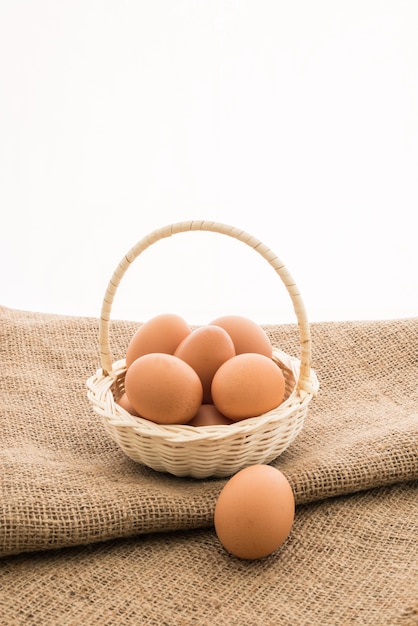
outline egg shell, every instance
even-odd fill
[[[140,326],[131,339],[126,350],[126,366],[129,367],[135,359],[146,354],[153,353],[162,353],[173,354],[180,343],[184,338],[192,332],[190,327],[183,318],[175,314],[167,313],[163,313],[148,320]]]
[[[127,411],[127,412],[131,414],[131,415],[138,416],[138,414],[133,407],[128,398],[126,392],[124,392],[119,398],[117,402],[117,404]]]
[[[274,361],[261,354],[246,353],[234,356],[219,367],[213,379],[211,389],[213,402],[219,411],[231,420],[235,421],[258,416],[275,408],[281,404],[284,398],[285,390],[285,379],[282,371]]]
[[[174,354],[187,363],[196,371],[202,383],[203,391],[203,403],[212,403],[211,389],[211,385],[214,374],[224,362],[235,355],[235,350],[233,342],[230,336],[223,328],[213,325],[208,325],[197,328],[186,337],[179,345]]]
[[[130,402],[140,416],[159,424],[183,424],[189,422],[196,414],[202,401],[203,391],[199,377],[193,369],[186,363],[173,355],[162,353],[151,353],[140,357],[133,362],[127,370],[125,376],[125,391]]]
[[[232,339],[235,347],[236,354],[249,353],[258,353],[270,358],[272,358],[272,346],[268,336],[262,327],[252,320],[243,316],[235,315],[226,315],[213,320],[210,324],[219,326],[226,330]]]
[[[285,541],[289,535],[294,521],[295,511],[294,495],[291,486],[284,474],[270,465],[252,465],[241,470],[229,479],[223,488],[216,502],[214,514],[214,524],[216,533],[220,542],[229,553],[239,558],[247,560],[253,560],[267,557],[277,550]]]
[[[213,404],[202,404],[199,409],[196,415],[188,424],[192,426],[206,426],[229,425],[233,422],[220,413],[217,409]]]

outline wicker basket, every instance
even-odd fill
[[[154,231],[137,243],[122,259],[110,280],[104,297],[99,325],[99,338],[101,367],[87,382],[87,394],[95,412],[101,416],[105,427],[111,437],[131,459],[158,471],[167,472],[177,476],[188,476],[196,478],[226,477],[249,465],[270,462],[280,455],[291,443],[302,429],[310,401],[317,393],[319,385],[315,372],[311,368],[311,347],[310,332],[302,299],[293,279],[283,264],[269,248],[249,234],[229,225],[206,221],[188,221],[169,225]],[[169,237],[177,233],[196,230],[216,232],[236,239],[253,248],[274,268],[288,290],[298,322],[301,352],[300,360],[273,348],[273,360],[282,368],[286,382],[285,398],[280,406],[260,416],[249,418],[230,425],[197,427],[185,425],[160,425],[131,415],[116,403],[123,391],[126,368],[124,359],[112,363],[109,339],[109,325],[112,302],[120,282],[131,263],[147,248],[161,239]]]

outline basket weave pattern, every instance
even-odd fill
[[[258,463],[269,463],[286,449],[302,429],[310,401],[316,394],[319,386],[317,378],[310,366],[311,354],[310,332],[302,299],[294,281],[283,264],[267,246],[247,233],[233,227],[215,222],[190,221],[170,225],[154,231],[136,244],[122,259],[110,280],[104,297],[99,325],[99,338],[101,367],[87,382],[87,394],[95,412],[100,415],[109,435],[131,459],[159,471],[168,472],[174,475],[200,478],[229,476],[245,466]],[[286,287],[292,300],[299,327],[301,358],[297,359],[279,350],[273,349],[273,359],[284,373],[286,384],[285,398],[280,406],[267,413],[229,425],[198,427],[183,425],[166,425],[156,424],[148,420],[132,416],[116,403],[123,391],[126,366],[124,359],[112,363],[109,339],[109,326],[111,307],[119,284],[129,266],[147,248],[161,239],[182,232],[196,230],[211,231],[235,238],[250,246],[271,264]]]

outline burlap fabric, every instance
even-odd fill
[[[0,532],[0,624],[76,625],[81,624],[265,625],[418,624],[418,318],[393,321],[312,323],[313,365],[322,385],[318,397],[311,403],[304,429],[289,449],[273,463],[289,477],[298,504],[292,534],[276,555],[250,564],[228,556],[219,544],[212,526],[214,504],[226,479],[207,480],[183,479],[155,472],[131,462],[110,439],[86,398],[85,381],[98,368],[97,320],[18,311],[0,307],[0,419],[1,425]],[[298,332],[294,325],[266,326],[274,345],[298,356]],[[117,320],[111,326],[112,352],[120,359],[137,323]]]

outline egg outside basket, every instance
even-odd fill
[[[260,463],[269,463],[281,454],[292,442],[302,429],[310,401],[317,393],[319,385],[315,372],[311,368],[311,343],[309,326],[302,299],[293,279],[283,264],[269,248],[248,233],[234,227],[216,222],[202,221],[189,221],[169,225],[154,231],[138,242],[122,259],[110,280],[104,297],[99,324],[99,339],[101,367],[87,382],[87,394],[95,412],[100,415],[108,434],[132,460],[158,471],[167,472],[176,476],[188,476],[196,478],[227,477],[247,466]],[[197,427],[185,425],[160,425],[145,419],[132,416],[116,403],[123,391],[126,368],[124,359],[112,363],[109,339],[110,312],[114,297],[120,282],[131,263],[147,248],[161,239],[186,231],[211,231],[232,237],[250,246],[272,266],[283,282],[291,298],[298,323],[301,355],[299,359],[273,348],[273,359],[284,373],[286,384],[285,399],[278,407],[260,416],[254,417],[229,425]]]

